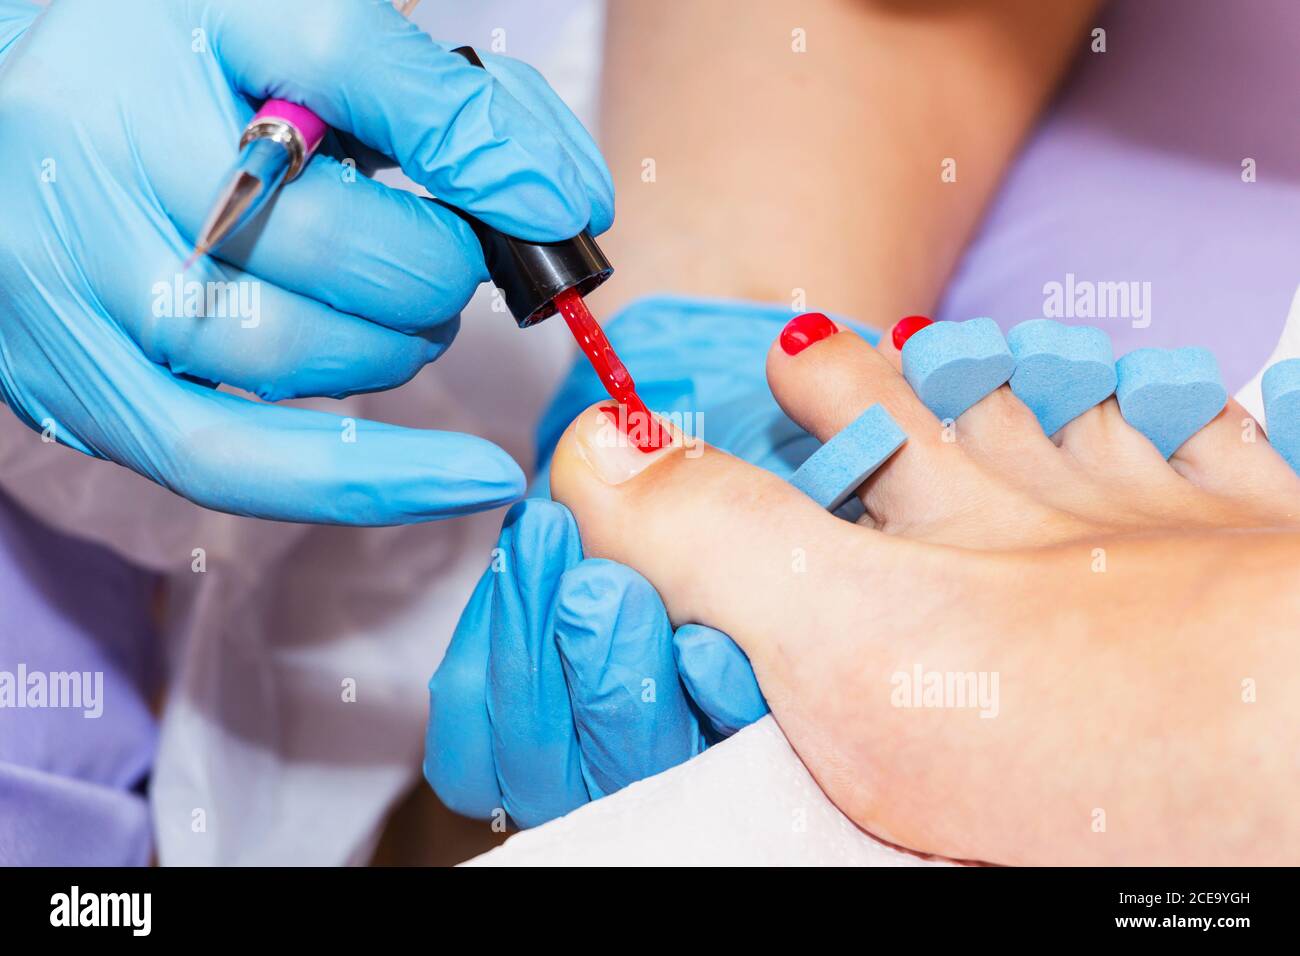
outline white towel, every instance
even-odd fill
[[[471,861],[470,865],[552,865],[613,866],[680,865],[783,866],[818,865],[893,866],[925,865],[929,861],[883,844],[860,830],[828,800],[797,756],[770,715],[690,761],[635,784],[540,827],[517,834],[500,847]]]

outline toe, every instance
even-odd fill
[[[921,402],[896,367],[897,353],[889,336],[874,348],[858,335],[839,329],[793,353],[779,341],[769,352],[767,370],[769,383],[780,406],[793,420],[822,441],[829,441],[873,404],[881,404],[908,437],[908,442],[857,490],[872,520],[883,530],[937,542],[967,546],[1008,547],[1025,543],[1024,534],[1066,536],[1074,533],[1073,521],[1043,506],[1006,482],[1002,474],[980,466],[965,450],[960,438],[966,416],[955,427],[941,423]],[[1042,437],[1031,415],[1029,421]]]
[[[638,570],[657,589],[674,624],[703,623],[732,635],[749,656],[760,679],[779,649],[816,631],[808,609],[824,603],[813,596],[828,590],[852,601],[874,561],[872,543],[881,536],[833,517],[781,479],[702,443],[685,446],[680,442],[648,454],[619,442],[607,417],[595,406],[577,416],[557,447],[551,473],[552,492],[578,517],[585,553],[618,561]]]
[[[955,443],[944,441],[943,427],[921,403],[895,368],[860,336],[835,326],[833,334],[791,354],[784,339],[773,345],[767,360],[767,375],[774,397],[791,419],[822,442],[829,441],[875,403],[882,405],[909,440],[877,473],[860,487],[858,493],[873,520],[886,531],[901,532],[930,522],[931,517],[947,517],[940,475],[968,466]]]
[[[1068,423],[1058,434],[1062,450],[1103,489],[1107,520],[1112,526],[1138,528],[1208,526],[1255,526],[1275,515],[1255,505],[1262,503],[1282,507],[1287,498],[1280,490],[1290,486],[1292,501],[1297,491],[1285,463],[1272,451],[1258,426],[1247,427],[1249,416],[1236,402],[1230,402],[1219,416],[1185,443],[1168,462],[1147,437],[1126,421],[1114,397]]]
[[[1059,512],[1075,515],[1086,523],[1096,523],[1098,490],[1086,476],[1073,467],[1068,456],[1063,455],[1043,431],[1039,420],[1027,404],[1019,398],[1008,383],[995,388],[960,414],[950,427],[950,437],[982,468],[1029,497]],[[895,368],[902,367],[902,349],[913,335],[932,323],[924,317],[911,316],[901,320],[888,336],[883,336],[877,348]],[[961,326],[948,323],[945,328],[951,329]]]
[[[1293,519],[1300,515],[1300,478],[1269,443],[1260,424],[1236,400],[1230,400],[1219,415],[1182,445],[1169,460],[1173,469],[1195,485],[1219,497],[1235,502],[1244,509],[1268,517]]]
[[[1064,510],[1077,510],[1081,498],[1091,497],[1091,489],[1079,487],[1084,481],[1083,477],[1070,467],[1069,460],[1043,431],[1036,416],[1008,385],[1003,385],[968,409],[956,422],[954,428],[958,442],[967,453],[987,468],[996,470],[1008,480],[1036,497]]]
[[[855,771],[862,763],[825,729],[848,722],[867,728],[868,750],[889,750],[912,730],[899,723],[900,710],[890,704],[889,679],[899,670],[900,653],[915,654],[917,641],[932,647],[940,618],[1004,572],[1003,567],[986,567],[977,553],[957,561],[949,549],[885,535],[833,517],[778,477],[707,446],[671,446],[646,455],[612,441],[599,408],[588,409],[573,422],[556,447],[551,476],[552,493],[572,511],[580,526],[585,553],[635,567],[657,591],[671,620],[677,625],[702,624],[728,633],[746,654],[774,716],[824,789],[844,807],[874,807],[890,794]],[[882,691],[877,694],[828,695],[826,691],[849,669]],[[904,831],[876,809],[856,816],[886,835]]]
[[[1171,468],[1152,443],[1124,419],[1116,400],[1111,397],[1066,424],[1056,435],[1061,451],[1099,486],[1110,491],[1104,497],[1104,509],[1113,525],[1142,526],[1167,509],[1181,510],[1196,505],[1188,500],[1189,487]]]

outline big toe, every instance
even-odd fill
[[[932,833],[919,830],[916,819],[931,819],[926,810],[952,795],[946,782],[930,789],[943,796],[901,800],[882,781],[915,769],[915,750],[898,744],[917,741],[915,719],[894,704],[890,681],[920,652],[930,661],[945,658],[955,607],[971,622],[988,619],[977,608],[996,603],[993,587],[1023,566],[1018,555],[1000,555],[989,564],[975,553],[959,559],[953,549],[873,530],[833,517],[789,483],[706,445],[674,445],[645,455],[625,442],[600,408],[590,408],[577,418],[558,444],[551,477],[552,493],[577,516],[586,553],[632,566],[655,586],[674,625],[706,624],[728,633],[745,651],[777,721],[822,788],[850,817],[887,839],[931,851],[938,847]],[[958,745],[955,733],[938,747],[943,766]],[[860,738],[847,739],[829,728],[864,727]],[[831,693],[853,674],[855,693]],[[964,645],[952,660],[971,660]]]
[[[814,608],[826,607],[825,594],[854,595],[869,563],[875,534],[823,512],[813,501],[777,477],[699,441],[686,441],[678,432],[672,445],[647,453],[633,446],[600,407],[592,406],[577,417],[558,444],[550,473],[553,496],[571,509],[579,522],[585,553],[629,564],[656,587],[674,624],[701,623],[731,634],[750,656],[761,682],[765,664],[782,644],[817,632]]]

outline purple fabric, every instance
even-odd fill
[[[27,675],[78,672],[102,676],[99,718],[86,717],[87,706],[75,707],[0,707],[0,865],[145,865],[152,853],[148,808],[144,790],[156,742],[156,725],[146,703],[153,683],[154,638],[148,616],[152,577],[96,546],[56,534],[32,519],[7,499],[0,496],[0,680],[13,680],[22,668]]]
[[[1150,326],[1136,329],[1129,318],[1064,318],[1104,328],[1113,338],[1117,355],[1140,347],[1205,346],[1215,352],[1230,392],[1257,373],[1278,338],[1300,276],[1300,88],[1294,81],[1300,57],[1300,5],[1291,0],[1121,0],[1109,8],[1098,24],[1106,30],[1107,53],[1086,52],[1060,98],[1019,158],[939,309],[941,319],[994,316],[1004,327],[1044,315],[1045,283],[1065,283],[1067,273],[1087,282],[1151,282]],[[1257,182],[1242,182],[1244,158],[1257,162]]]

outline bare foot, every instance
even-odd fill
[[[675,623],[698,622],[725,629],[745,648],[781,727],[828,794],[852,819],[886,839],[924,852],[1004,863],[1178,863],[1295,862],[1300,856],[1300,824],[1290,806],[1300,780],[1295,744],[1300,712],[1300,665],[1293,636],[1300,609],[1293,582],[1300,571],[1300,481],[1273,450],[1235,402],[1167,461],[1106,402],[1048,438],[1008,388],[992,394],[946,430],[917,400],[897,370],[897,353],[841,332],[791,357],[774,347],[767,368],[774,393],[789,415],[821,439],[828,439],[872,403],[881,402],[910,437],[903,449],[859,490],[874,529],[834,519],[786,483],[709,447],[644,453],[619,442],[606,416],[592,408],[575,420],[556,452],[551,489],[577,515],[587,552],[635,566],[658,588]],[[935,676],[940,684],[936,706],[921,694]]]

